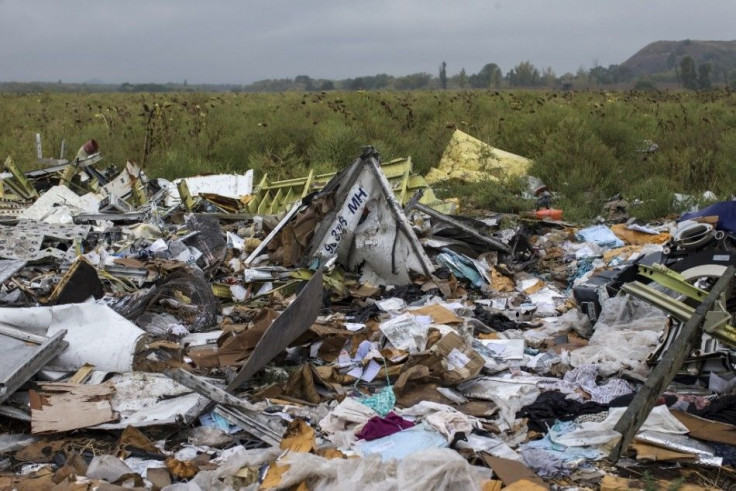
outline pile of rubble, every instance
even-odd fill
[[[659,484],[628,479],[647,474],[652,465],[707,475],[730,469],[736,460],[736,426],[729,285],[733,276],[729,203],[677,223],[600,225],[580,229],[564,222],[495,214],[476,219],[447,215],[457,203],[440,201],[404,159],[383,166],[371,147],[337,175],[253,186],[252,174],[192,177],[172,182],[148,179],[132,162],[120,173],[97,170],[97,145],[89,142],[72,161],[51,161],[44,170],[23,173],[6,160],[0,230],[0,328],[2,359],[0,379],[0,486],[4,489],[339,489],[548,489],[552,486],[622,488]]]

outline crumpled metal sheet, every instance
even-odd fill
[[[0,404],[4,401],[29,380],[51,360],[67,347],[64,337],[67,330],[57,331],[53,336],[36,338],[30,341],[22,336],[16,336],[3,332],[0,336],[0,389]]]
[[[322,276],[322,270],[317,270],[296,298],[279,317],[275,319],[271,325],[264,333],[247,361],[228,386],[228,390],[232,391],[240,386],[262,368],[311,326],[316,320],[322,305],[323,295]]]
[[[642,442],[652,444],[661,447],[685,453],[694,454],[697,456],[697,463],[709,467],[721,467],[723,458],[715,456],[715,452],[712,447],[700,441],[691,438],[685,435],[679,435],[668,433],[664,433],[653,431],[645,431],[637,434],[634,441]]]
[[[0,284],[1,284],[13,277],[19,271],[24,268],[27,262],[23,260],[18,260],[11,259],[7,260],[0,260]]]
[[[0,226],[0,258],[31,261],[51,257],[67,261],[73,260],[77,255],[75,249],[71,246],[74,242],[85,239],[92,228],[88,225],[49,224],[32,220],[21,219],[16,226]],[[56,248],[42,249],[43,242],[54,239],[69,243],[70,247],[66,251]]]
[[[224,237],[218,220],[212,217],[192,215],[186,219],[187,227],[192,231],[200,232],[183,242],[190,245],[202,252],[203,268],[206,272],[213,272],[224,259],[227,252],[227,243]]]

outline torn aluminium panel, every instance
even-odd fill
[[[261,440],[273,446],[279,446],[284,429],[279,430],[272,425],[268,418],[258,411],[249,403],[233,395],[201,378],[181,369],[179,369],[169,374],[171,378],[213,401],[220,404],[213,410],[232,423],[242,427]]]
[[[98,276],[97,270],[84,256],[80,256],[71,266],[54,289],[52,293],[46,301],[46,305],[52,305],[78,303],[84,302],[91,298],[99,299],[104,296],[104,288]]]
[[[274,214],[287,211],[296,203],[301,202],[306,196],[322,189],[335,177],[336,173],[320,174],[315,174],[314,170],[310,170],[309,174],[305,177],[273,182],[265,175],[253,191],[253,199],[246,205],[249,212],[261,215]],[[444,213],[453,213],[458,206],[455,200],[440,200],[422,177],[413,173],[413,164],[410,156],[381,163],[381,170],[391,184],[391,188],[399,202],[404,204],[410,199],[413,192],[419,189],[425,190],[420,202]]]
[[[53,240],[70,244],[85,239],[92,228],[88,225],[48,224],[32,220],[21,219],[16,226],[0,226],[0,258],[32,261],[52,257],[65,261],[72,261],[76,256],[75,248],[70,246],[66,251],[53,247],[42,248],[44,243],[49,240]]]
[[[458,229],[474,238],[478,241],[484,244],[492,250],[509,253],[511,249],[501,240],[483,235],[471,227],[453,218],[424,205],[420,203],[411,201],[405,208],[404,212],[415,209],[425,214],[438,221],[442,222]]]
[[[0,284],[4,283],[12,277],[26,266],[27,262],[22,260],[12,260],[14,259],[6,260],[0,259]]]
[[[0,404],[4,401],[29,380],[51,360],[67,347],[68,343],[63,339],[67,331],[61,330],[49,337],[31,334],[5,325],[5,318],[0,324],[0,382]]]
[[[317,229],[308,249],[307,262],[324,264],[333,258],[349,270],[355,270],[361,267],[365,280],[373,284],[384,285],[401,285],[410,283],[409,271],[429,276],[434,268],[397,201],[388,181],[381,170],[377,152],[371,147],[367,147],[363,154],[345,171],[337,175],[324,189],[323,193],[335,192],[336,208],[325,217]]]
[[[315,321],[319,313],[323,300],[322,272],[320,268],[314,274],[294,300],[280,316],[275,319],[262,335],[250,357],[228,385],[228,390],[235,390],[243,384],[270,361],[280,353],[309,328]]]
[[[433,184],[450,179],[456,179],[467,182],[497,181],[508,176],[524,176],[533,163],[530,159],[502,150],[493,147],[457,129],[453,134],[445,150],[438,166],[430,170],[426,177],[428,183]]]
[[[98,194],[100,198],[107,196],[113,195],[121,199],[132,202],[136,205],[142,205],[144,200],[139,196],[143,193],[142,186],[146,179],[145,175],[137,164],[128,161],[124,169],[113,179],[108,183],[101,187]]]
[[[210,194],[214,194],[231,198],[236,199],[252,194],[253,190],[253,177],[254,171],[251,169],[242,175],[234,174],[224,174],[189,177],[175,180],[173,184],[177,184],[184,179],[188,189],[192,196],[197,196],[203,193]]]
[[[44,222],[50,224],[69,224],[73,222],[73,216],[85,212],[96,212],[99,205],[99,199],[91,193],[80,196],[65,186],[55,186],[49,189],[28,208],[23,211],[18,218]]]

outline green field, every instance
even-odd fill
[[[107,163],[121,166],[129,159],[144,165],[149,176],[171,178],[199,173],[256,170],[256,181],[266,172],[272,180],[304,175],[312,168],[321,173],[344,167],[358,155],[360,146],[371,144],[387,159],[411,156],[417,172],[423,173],[437,163],[455,127],[495,146],[536,160],[532,172],[562,196],[555,205],[564,209],[567,219],[580,220],[595,217],[608,197],[620,191],[628,200],[643,200],[633,214],[647,220],[675,211],[671,205],[673,192],[699,194],[708,189],[724,200],[734,191],[732,176],[736,170],[736,94],[725,90],[701,92],[584,92],[570,93],[533,91],[301,92],[270,94],[223,93],[125,94],[0,94],[0,156],[10,156],[25,169],[35,168],[34,134],[41,132],[47,157],[57,153],[63,138],[72,153],[90,137],[98,141]],[[461,198],[463,206],[499,211],[516,211],[529,206],[514,198],[519,182],[501,184],[449,184],[437,192]],[[640,152],[645,139],[660,146],[655,153]]]

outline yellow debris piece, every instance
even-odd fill
[[[527,158],[495,148],[459,130],[456,130],[445,150],[437,168],[431,169],[424,179],[430,184],[452,179],[457,179],[468,182],[479,182],[485,180],[498,180],[507,176],[524,176],[533,162]]]
[[[316,175],[311,169],[307,177],[271,182],[266,174],[255,188],[252,198],[246,205],[247,210],[252,213],[263,214],[274,214],[287,211],[297,202],[310,193],[321,189],[336,175],[333,173]],[[389,182],[397,200],[404,207],[418,189],[425,191],[419,202],[445,214],[451,214],[456,212],[459,206],[456,198],[441,200],[436,196],[423,177],[413,174],[413,164],[410,157],[395,159],[381,164],[381,170]]]

